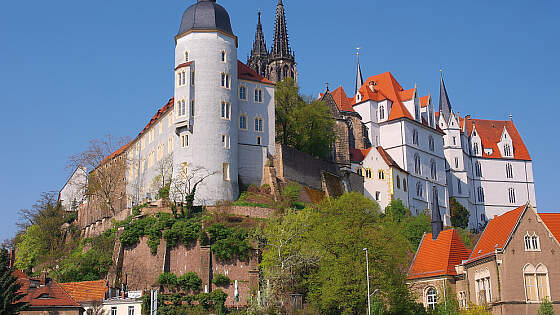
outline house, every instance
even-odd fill
[[[456,294],[462,308],[471,304],[486,305],[495,314],[536,314],[542,300],[547,299],[552,301],[556,312],[560,311],[560,245],[560,214],[538,214],[531,205],[527,204],[491,219],[472,251],[468,253],[454,229],[445,231],[434,238],[431,234],[425,235],[416,254],[408,275],[408,282],[418,298],[426,307],[434,307],[440,296],[448,294]]]
[[[72,315],[80,315],[84,314],[84,308],[73,299],[57,282],[50,278],[47,278],[45,274],[38,278],[28,276],[17,269],[13,274],[18,278],[18,282],[21,286],[20,292],[27,294],[20,302],[25,302],[30,305],[23,311],[19,313],[22,315],[43,315],[49,314]]]
[[[86,310],[86,314],[92,314],[95,309],[103,309],[107,315],[140,315],[142,310],[141,293],[130,294],[122,291],[109,288],[105,280],[99,280],[97,281],[90,281],[67,283],[60,284],[72,298],[82,306]]]

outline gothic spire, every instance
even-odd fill
[[[278,0],[275,25],[274,40],[272,48],[270,55],[274,58],[282,58],[295,59],[290,48],[289,43],[287,28],[285,12],[284,7],[282,0]]]
[[[356,86],[354,95],[356,95],[361,87],[362,87],[364,83],[359,60],[359,52],[360,48],[357,48],[357,67],[356,82]]]
[[[256,33],[252,51],[250,56],[268,56],[268,53],[262,28],[261,17],[261,13],[262,12],[258,11],[258,21]]]
[[[441,217],[439,204],[437,187],[434,186],[433,189],[432,216],[431,220],[432,232],[432,239],[436,241],[439,235],[443,230],[443,222]]]
[[[440,111],[446,121],[448,120],[451,114],[452,110],[448,95],[446,89],[443,77],[443,72],[444,71],[440,70],[441,74],[440,87],[439,112]]]

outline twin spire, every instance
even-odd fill
[[[447,123],[448,121],[452,111],[451,105],[446,89],[443,77],[443,70],[440,70],[441,74],[440,85],[440,92],[439,107],[439,111],[440,113],[444,118]]]

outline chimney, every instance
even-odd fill
[[[376,84],[374,81],[370,81],[369,83],[369,87],[373,93],[374,91],[375,93],[375,88],[374,88]]]
[[[47,283],[47,273],[46,271],[42,271],[40,278],[40,284],[41,286],[45,286]]]

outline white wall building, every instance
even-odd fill
[[[80,205],[87,201],[85,188],[87,184],[87,179],[88,175],[85,167],[80,166],[74,171],[61,190],[60,190],[58,200],[62,205],[66,211],[77,211],[79,205]]]
[[[154,199],[157,194],[158,181],[162,175],[175,179],[208,177],[198,186],[195,203],[199,205],[209,205],[221,200],[235,200],[239,194],[239,181],[244,184],[261,184],[263,167],[269,154],[273,156],[275,149],[275,139],[274,84],[237,60],[237,37],[233,34],[228,13],[223,7],[210,0],[200,0],[185,11],[178,34],[175,38],[175,97],[159,110],[140,134],[127,148],[130,166],[127,172],[129,205],[135,204],[145,199]],[[170,171],[162,172],[162,167]]]
[[[437,116],[439,126],[445,132],[444,145],[448,186],[450,195],[468,209],[471,215],[470,224],[473,228],[482,225],[490,219],[525,204],[529,203],[536,209],[536,199],[531,157],[521,137],[512,120],[506,121],[473,119],[469,116],[461,117],[451,107],[445,85],[442,76],[440,88],[440,110]]]

